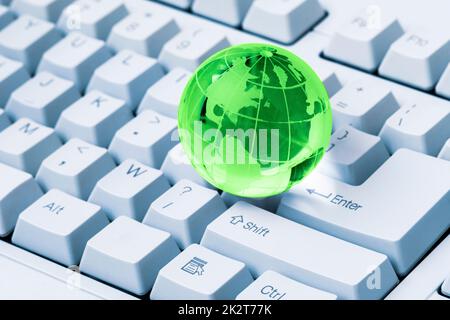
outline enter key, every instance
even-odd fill
[[[387,255],[399,275],[405,275],[450,226],[450,162],[445,161],[406,149],[401,149],[383,164],[366,182],[359,186],[352,186],[317,173],[311,175],[283,196],[278,210],[278,214],[292,220],[343,239]]]

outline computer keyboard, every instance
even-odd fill
[[[370,0],[169,0],[0,0],[0,298],[7,299],[323,299],[450,299],[450,29],[448,1]],[[249,42],[270,42],[291,49],[315,69],[329,92],[333,114],[333,134],[326,154],[315,172],[285,194],[267,198],[245,199],[217,190],[195,172],[177,140],[177,103],[192,72],[211,54],[230,45]]]

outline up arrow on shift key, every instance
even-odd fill
[[[450,226],[450,162],[445,161],[406,149],[400,149],[360,186],[352,186],[317,173],[311,175],[283,196],[278,210],[278,214],[307,226],[387,255],[399,275],[404,275],[411,269],[430,247]],[[317,196],[317,192],[327,195],[332,194],[327,198]]]

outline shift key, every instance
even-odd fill
[[[286,219],[244,202],[238,202],[215,220],[208,226],[201,242],[202,245],[222,254],[245,263],[256,278],[268,270],[276,271],[292,279],[313,287],[336,294],[339,299],[379,299],[383,297],[391,290],[398,280],[393,268],[386,256],[381,254],[309,228]]]

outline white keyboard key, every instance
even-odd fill
[[[89,198],[90,202],[95,203],[101,206],[111,221],[121,216],[126,216],[138,221],[142,221],[148,209],[153,202],[166,191],[170,188],[168,181],[163,175],[161,171],[144,165],[134,160],[127,160],[98,181],[92,193]]]
[[[318,171],[328,176],[352,185],[360,185],[389,158],[389,154],[381,139],[377,136],[369,135],[350,126],[344,126],[338,130],[332,135],[329,147],[318,167]]]
[[[450,138],[449,138],[439,154],[438,157],[439,158],[450,161]]]
[[[0,3],[0,30],[2,29],[9,24],[14,20],[15,16],[7,7],[3,6]]]
[[[355,187],[315,173],[305,179],[302,184],[285,194],[278,210],[279,214],[289,219],[357,244],[385,254],[389,257],[399,275],[405,275],[450,226],[450,218],[448,214],[450,207],[450,163],[406,149],[400,149],[388,160],[362,185]]]
[[[436,90],[437,93],[442,96],[448,98],[446,99],[450,99],[450,64],[449,64],[444,72],[444,73],[441,78],[437,85]]]
[[[118,130],[113,139],[109,148],[110,153],[114,156],[117,161],[121,162],[129,158],[135,159],[151,167],[159,168],[168,152],[177,142],[173,137],[177,124],[176,120],[160,115],[150,110],[143,112],[136,117],[119,130]]]
[[[119,217],[91,239],[88,242],[80,264],[80,271],[101,280],[109,283],[138,295],[143,295],[150,291],[155,281],[159,270],[178,254],[179,250],[169,233],[152,228],[126,217]]]
[[[220,197],[217,191],[206,188],[187,180],[182,180],[175,185],[152,203],[143,221],[143,223],[168,232],[172,234],[180,248],[183,249],[194,243],[199,243],[207,225],[211,222],[226,210],[226,206]]]
[[[28,71],[28,72],[33,73],[44,52],[61,39],[61,36],[52,23],[38,19],[28,15],[23,15],[3,29],[0,33],[0,54],[12,59],[22,62]]]
[[[392,16],[387,12],[382,10],[376,4],[368,7],[344,25],[333,35],[329,44],[324,50],[324,54],[328,57],[362,69],[371,72],[376,70],[392,43],[403,34],[403,30],[397,19]]]
[[[325,12],[317,0],[254,0],[243,23],[244,29],[283,43],[290,43],[294,41],[311,28],[324,16]]]
[[[203,29],[197,28],[182,31],[163,46],[159,59],[160,63],[170,70],[176,67],[181,67],[193,72],[200,64],[210,56],[218,51],[227,47],[229,43],[225,35],[219,32],[204,28]]]
[[[115,167],[114,161],[105,149],[90,144],[78,139],[72,139],[44,160],[36,176],[37,180],[45,190],[57,188],[81,199],[86,200],[97,182],[99,180]]]
[[[47,126],[54,127],[62,111],[78,99],[80,95],[72,82],[58,77],[45,71],[38,74],[33,78],[29,80],[12,93],[11,97],[5,109],[13,119],[18,119],[24,117],[28,118]]]
[[[67,266],[78,265],[87,242],[91,238],[108,224],[108,220],[101,210],[99,206],[82,201],[59,190],[53,189],[40,198],[20,214],[17,224],[12,237],[12,242],[19,246]]]
[[[230,207],[240,201],[244,201],[262,209],[272,212],[275,212],[277,209],[281,200],[281,195],[282,194],[268,197],[256,198],[247,198],[234,195],[226,192],[222,192],[221,196],[226,205]]]
[[[252,277],[249,272],[244,263],[229,258],[196,244],[190,246],[161,269],[156,280],[155,284],[150,296],[151,300],[228,300],[233,299],[246,287],[253,281]]]
[[[79,91],[83,91],[87,85],[89,80],[97,67],[107,61],[111,56],[111,54],[103,41],[88,37],[78,32],[73,32],[66,37],[46,52],[41,61],[38,68],[39,71],[47,71],[66,79],[73,81],[76,85]]]
[[[13,231],[15,225],[18,217],[21,212],[42,195],[42,192],[35,180],[28,174],[24,172],[0,163],[0,190],[0,237],[4,237]]]
[[[273,271],[266,271],[238,295],[236,299],[239,300],[296,300],[334,300],[338,297],[333,294],[314,288],[293,280],[278,273]]]
[[[4,111],[5,110],[0,109],[0,132],[4,130],[6,128],[11,124],[11,122],[7,115]]]
[[[439,79],[445,68],[450,61],[450,42],[446,36],[444,37],[431,33],[420,33],[408,32],[392,44],[383,61],[379,69],[381,75],[400,82],[425,90],[431,90]]]
[[[26,118],[22,118],[0,133],[0,161],[11,166],[29,173],[35,175],[42,161],[48,156],[61,146],[61,141],[52,128],[46,127]]]
[[[56,22],[59,17],[64,9],[66,7],[71,4],[74,0],[13,0],[11,4],[11,8],[16,12],[20,14],[28,14],[37,18],[44,20],[48,20],[52,22]]]
[[[445,278],[449,276],[450,264],[450,235],[447,235],[437,246],[433,248],[431,252],[414,268],[386,298],[386,300],[422,300],[439,298],[439,295],[436,296],[436,291],[438,291],[443,283]]]
[[[117,51],[125,49],[129,49],[146,56],[157,58],[164,44],[170,39],[177,34],[180,30],[174,19],[164,14],[148,12],[137,12],[131,14],[114,26],[108,39],[108,45]]]
[[[88,91],[95,89],[116,97],[126,101],[127,105],[134,111],[143,97],[147,89],[164,75],[161,65],[154,59],[144,56],[138,54],[128,50],[125,50],[118,53],[118,54],[96,69],[88,87]]]
[[[334,129],[347,125],[350,125],[360,130],[374,135],[378,134],[386,120],[395,112],[400,108],[399,104],[393,94],[388,87],[382,86],[368,81],[358,80],[347,85],[333,96],[331,100],[333,115],[333,125]]]
[[[127,10],[122,0],[78,0],[64,10],[58,21],[58,27],[68,33],[71,31],[78,30],[88,36],[105,40],[110,32],[113,26],[127,15]]]
[[[178,144],[171,149],[168,153],[161,167],[161,169],[167,178],[172,186],[182,179],[186,179],[191,181],[199,185],[213,189],[215,188],[210,185],[207,181],[202,178],[192,166],[191,163],[183,149],[182,145],[178,143]]]
[[[190,7],[193,0],[157,0],[163,3],[165,3],[178,7],[182,9],[187,9]]]
[[[13,245],[4,241],[0,241],[0,279],[0,299],[5,300],[97,300],[105,299],[124,300],[135,300],[136,298],[119,290],[106,285],[81,274],[74,270],[76,268],[67,268],[63,266]]]
[[[30,78],[22,63],[12,60],[0,55],[0,108],[4,108],[12,92]]]
[[[161,114],[172,118],[177,119],[178,115],[178,108],[182,94],[187,83],[191,76],[189,71],[179,68],[175,68],[148,89],[138,109],[138,114],[144,110],[151,109]]]
[[[108,147],[116,131],[133,118],[132,113],[123,100],[116,99],[99,91],[93,90],[80,99],[63,111],[56,126],[56,131],[66,140],[73,138],[79,138],[85,141],[101,147]]]
[[[380,299],[397,283],[397,277],[388,259],[385,255],[355,245],[296,223],[251,205],[245,202],[239,202],[220,216],[208,226],[200,244],[219,253],[246,263],[253,275],[258,276],[268,270],[279,272],[292,279],[313,287],[335,294],[341,299]]]
[[[335,72],[334,72],[330,69],[326,67],[320,66],[314,68],[323,83],[328,93],[329,97],[331,97],[335,95],[338,91],[342,89],[342,84]]]
[[[254,0],[225,0],[214,2],[207,0],[194,0],[192,8],[193,12],[197,14],[205,16],[236,27],[240,25],[251,5]]]
[[[391,154],[401,148],[406,148],[431,155],[436,156],[450,135],[450,110],[448,102],[437,99],[435,100],[423,101],[417,102],[404,106],[387,120],[380,134],[381,137]]]

